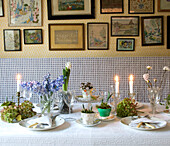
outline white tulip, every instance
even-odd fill
[[[166,71],[170,71],[170,68],[168,66],[164,66],[163,70]]]
[[[67,62],[65,65],[65,66],[67,69],[71,69],[71,62]]]
[[[149,77],[149,76],[148,72],[147,74],[144,74],[143,77],[145,81],[148,81]]]

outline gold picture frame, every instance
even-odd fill
[[[82,23],[72,24],[68,24],[69,23],[65,24],[49,24],[49,49],[50,51],[61,50],[83,50],[85,49],[84,36],[84,24]]]

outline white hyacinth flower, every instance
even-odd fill
[[[71,69],[71,62],[67,62],[65,65],[65,66],[67,69]]]
[[[166,71],[170,71],[170,68],[168,66],[164,66],[163,70]]]
[[[145,67],[149,70],[151,70],[153,68],[150,66]]]
[[[143,77],[145,81],[148,81],[149,77],[149,76],[148,72],[147,74],[144,74]]]

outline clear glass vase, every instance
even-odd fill
[[[161,92],[161,88],[157,87],[151,87],[153,88],[148,88],[148,97],[150,102],[151,108],[152,110],[151,112],[154,116],[156,113],[156,107],[159,102],[160,102]]]

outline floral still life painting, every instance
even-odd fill
[[[88,49],[108,49],[108,23],[88,23]]]
[[[137,13],[141,14],[144,13],[142,14],[147,13],[154,13],[154,0],[129,0],[129,13],[133,13],[132,14],[134,13],[139,14]]]
[[[8,1],[9,13],[8,17],[9,21],[9,26],[40,26],[42,25],[41,14],[41,0],[10,0]]]
[[[128,38],[122,39],[123,38],[118,38],[117,41],[117,51],[134,51],[135,43],[135,39],[131,38],[133,39],[130,38]]]
[[[25,29],[24,32],[24,43],[27,44],[42,44],[43,43],[42,36],[42,29]]]
[[[161,16],[157,16],[153,17],[142,17],[142,44],[143,46],[148,45],[163,45],[163,17]]]
[[[18,29],[8,29],[4,30],[4,50],[7,51],[21,51],[21,45],[20,30]]]
[[[59,11],[65,11],[74,10],[72,11],[77,10],[84,10],[84,0],[58,0]]]
[[[139,34],[139,17],[135,16],[137,17],[128,17],[126,16],[122,17],[118,17],[115,16],[111,17],[111,36],[138,36]]]

